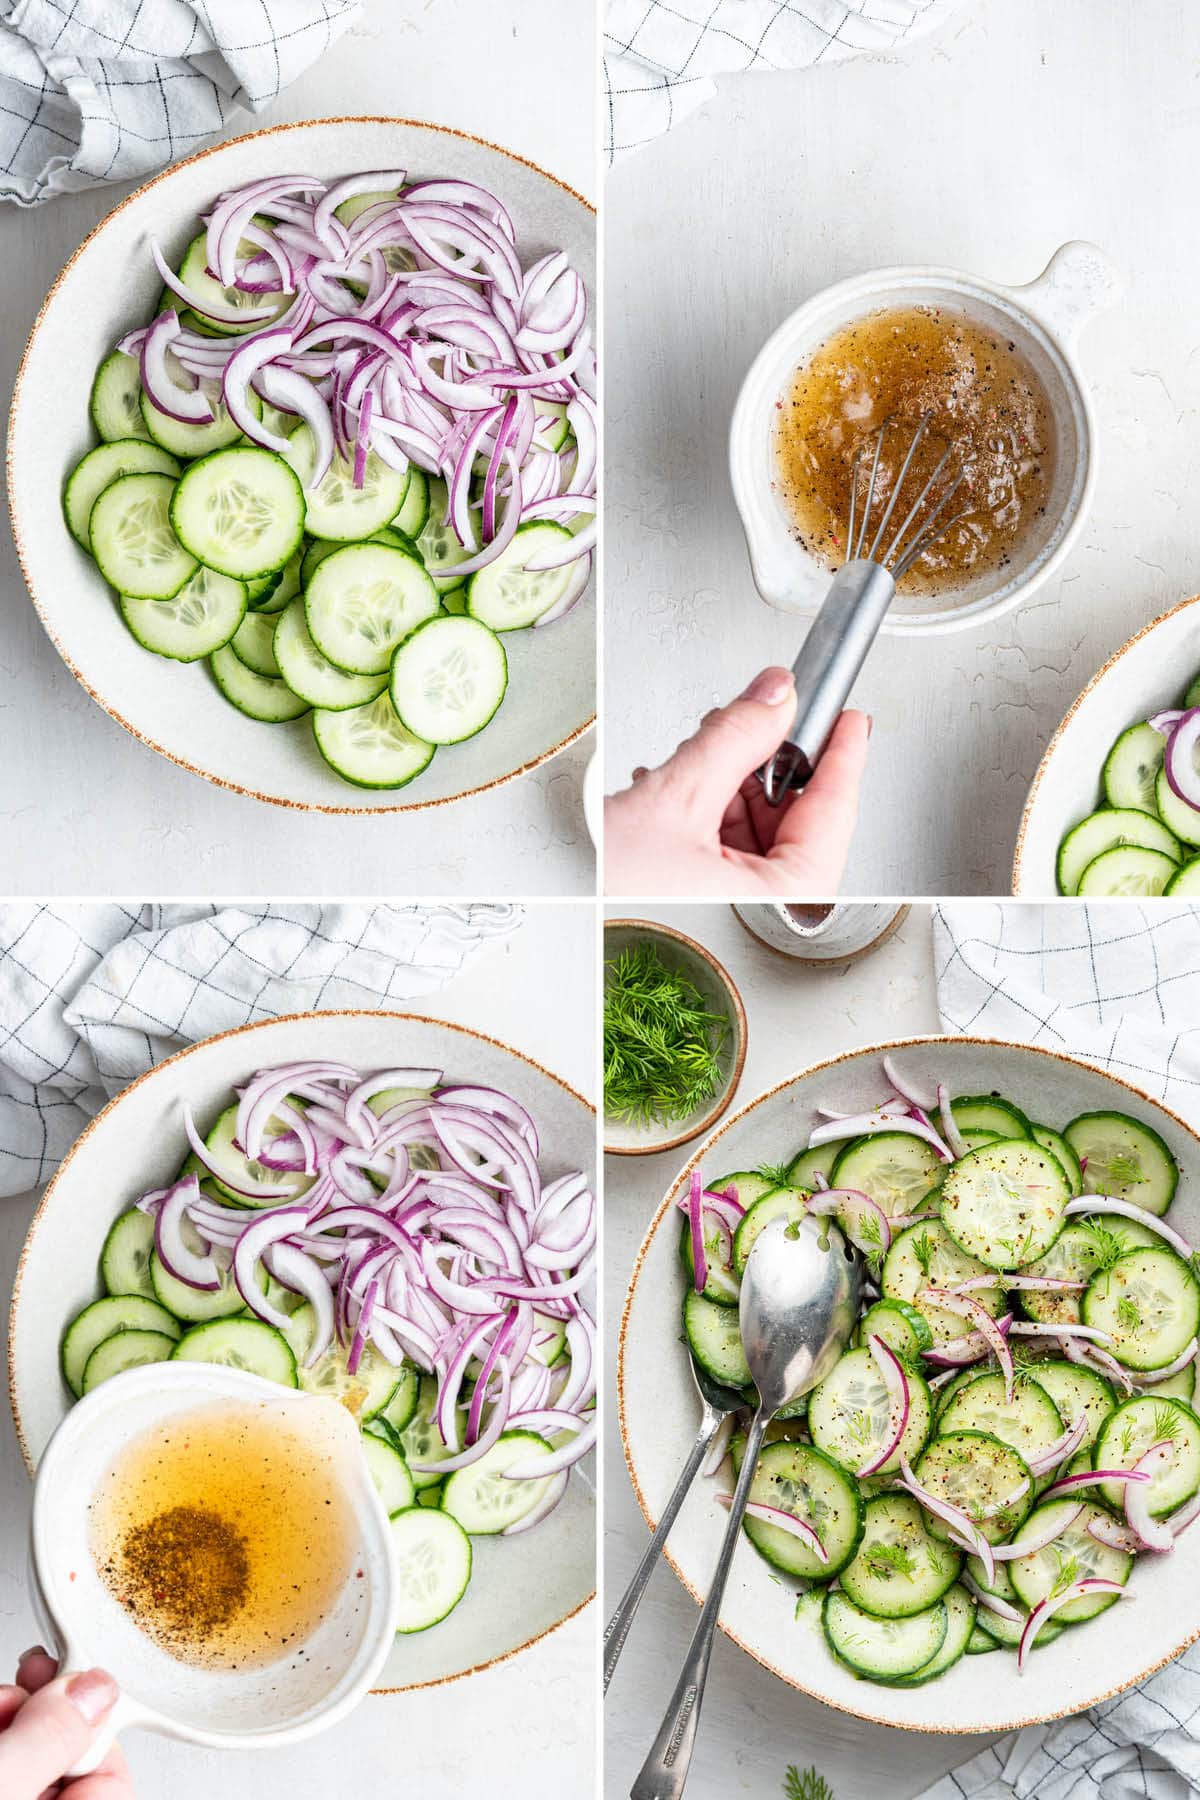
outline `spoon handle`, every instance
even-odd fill
[[[761,1406],[751,1425],[728,1521],[708,1595],[680,1675],[656,1740],[630,1791],[631,1800],[681,1800],[690,1765],[719,1610],[770,1413]]]
[[[668,1534],[724,1416],[705,1401],[700,1427],[668,1502],[623,1596],[606,1628],[604,1636],[604,1689],[606,1693],[639,1605]]]

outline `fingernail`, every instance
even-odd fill
[[[745,689],[742,698],[775,707],[794,697],[794,687],[791,673],[781,668],[770,668],[760,672]]]
[[[65,1691],[72,1704],[89,1725],[96,1725],[111,1709],[119,1696],[119,1689],[111,1676],[101,1669],[94,1669],[73,1677],[68,1683]]]
[[[18,1667],[24,1664],[24,1662],[36,1656],[45,1656],[48,1654],[44,1646],[39,1643],[22,1652],[18,1660]]]

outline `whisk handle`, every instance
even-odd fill
[[[850,561],[839,570],[792,667],[798,704],[789,736],[760,772],[766,796],[773,805],[780,805],[790,790],[803,788],[811,778],[896,592],[894,579],[887,570],[867,558]]]

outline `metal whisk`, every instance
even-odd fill
[[[951,439],[893,533],[888,535],[916,454],[929,431],[932,415],[926,412],[917,425],[877,525],[873,517],[886,433],[906,421],[887,419],[860,449],[852,464],[846,560],[835,576],[819,613],[793,666],[798,704],[790,735],[759,773],[769,803],[779,806],[790,791],[803,788],[812,776],[902,578],[930,546],[975,509],[971,504],[945,517],[967,474],[967,465],[951,466],[959,446]],[[858,511],[859,473],[868,454],[871,460],[860,517]]]

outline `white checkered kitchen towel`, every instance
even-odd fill
[[[1159,1098],[1196,1123],[1200,1123],[1200,910],[1162,901],[1146,906],[1125,902],[1031,906],[962,903],[944,906],[935,913],[934,952],[939,1009],[945,1030],[1004,1037],[1079,1054]],[[1078,1716],[1012,1734],[933,1785],[921,1800],[1182,1800],[1200,1791],[1200,1644],[1141,1685]],[[1181,1613],[1182,1627],[1197,1623]]]
[[[0,1195],[23,1192],[47,1180],[86,1122],[128,1082],[185,1044],[236,1026],[298,1011],[399,1007],[446,984],[490,944],[515,932],[524,916],[521,906],[488,903],[336,905],[273,902],[238,905],[0,904]]]
[[[885,53],[939,25],[962,0],[605,0],[606,147],[610,159],[666,132],[715,92],[715,77],[748,70],[797,69],[856,55]]]
[[[260,112],[299,74],[320,58],[360,11],[361,0],[0,0],[0,197],[30,206],[62,192],[141,177],[196,149],[220,130],[236,106]]]

